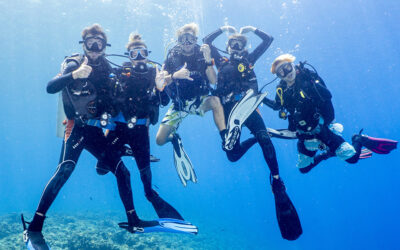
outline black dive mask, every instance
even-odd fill
[[[183,45],[191,45],[197,42],[197,37],[193,35],[190,33],[186,33],[182,34],[182,35],[178,37],[178,42]]]
[[[290,73],[294,70],[293,64],[289,62],[283,64],[278,68],[276,70],[276,74],[280,79],[284,78]]]
[[[233,50],[237,51],[241,51],[244,50],[245,45],[242,40],[236,39],[230,39],[228,42],[228,46]]]
[[[109,44],[107,44],[106,40],[101,37],[95,36],[93,37],[86,37],[83,41],[79,41],[80,45],[81,44],[83,43],[86,49],[87,50],[91,52],[102,52],[105,48],[107,46],[112,46]]]

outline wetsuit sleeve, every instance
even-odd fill
[[[58,75],[47,83],[47,92],[51,94],[57,93],[63,89],[69,84],[73,83],[74,79],[72,77],[72,71],[73,71],[78,68],[79,65],[76,62],[72,61],[67,64],[67,65],[66,69],[61,74],[63,75]]]
[[[216,66],[219,70],[221,63],[222,57],[219,52],[218,50],[212,43],[217,37],[223,33],[224,32],[220,29],[219,29],[215,31],[203,38],[203,43],[209,45],[211,50],[211,56],[214,60]]]
[[[278,110],[282,108],[280,97],[279,98],[278,94],[275,94],[275,99],[273,100],[266,97],[264,98],[263,103],[269,107],[274,110]],[[280,88],[283,89],[281,81],[277,86],[276,89]]]
[[[279,110],[281,107],[280,103],[278,101],[270,99],[266,97],[265,97],[263,101],[263,103],[269,107],[274,110]]]
[[[255,64],[255,63],[266,50],[268,49],[272,42],[273,41],[273,37],[262,31],[258,29],[257,29],[253,32],[262,39],[262,43],[259,45],[257,47],[254,51],[250,53],[248,58],[250,63]]]

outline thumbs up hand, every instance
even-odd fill
[[[85,56],[83,63],[81,64],[79,68],[72,72],[72,75],[73,79],[84,79],[88,78],[90,74],[92,71],[92,67],[88,65],[88,58]]]

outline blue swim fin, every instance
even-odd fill
[[[198,234],[198,228],[189,222],[181,220],[166,218],[162,218],[152,221],[140,221],[139,225],[135,226],[131,226],[126,222],[119,223],[119,227],[123,228],[127,230],[132,233],[145,233],[162,232],[175,233]]]

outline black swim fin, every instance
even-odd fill
[[[141,233],[164,232],[175,233],[198,234],[198,228],[189,222],[186,221],[167,218],[162,218],[157,220],[151,221],[144,221],[140,220],[140,221],[136,226],[130,225],[126,222],[119,223],[119,227],[123,228],[132,233]]]
[[[154,194],[152,197],[147,197],[148,199],[152,204],[159,218],[171,218],[180,220],[184,220],[177,210],[164,200],[154,191],[153,190]]]
[[[23,239],[25,243],[28,250],[49,250],[50,248],[47,243],[46,243],[42,233],[38,231],[39,232],[34,231],[30,231],[27,229],[26,224],[30,224],[29,222],[25,221],[23,214],[21,214],[21,219],[23,226],[24,231],[23,232]]]
[[[360,140],[362,145],[363,146],[375,153],[380,154],[388,154],[393,150],[397,148],[397,146],[398,142],[393,140],[382,138],[376,138],[361,134],[363,131],[362,129],[359,134],[353,135],[352,140]]]
[[[296,210],[286,192],[286,189],[284,184],[280,178],[278,179],[271,177],[272,181],[272,190],[275,198],[276,214],[278,222],[282,237],[287,240],[297,240],[302,233],[302,227]]]

